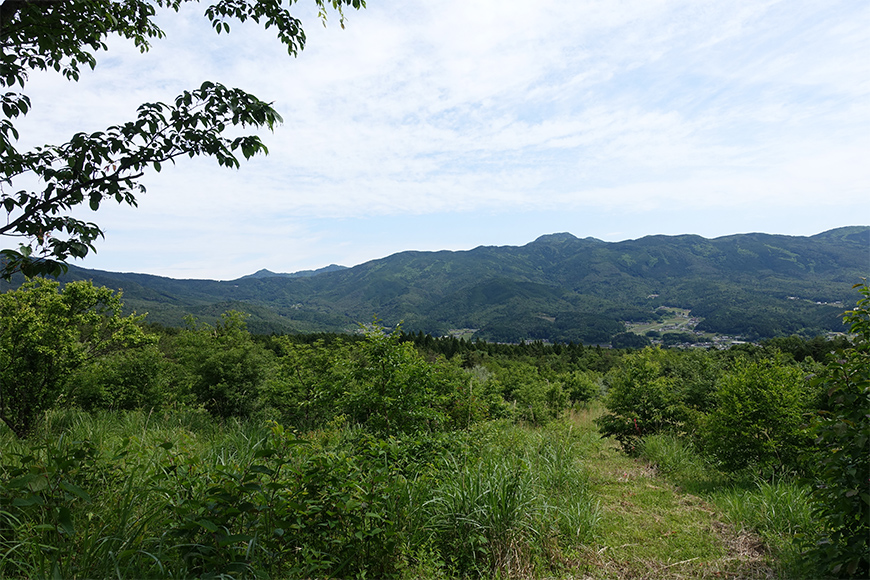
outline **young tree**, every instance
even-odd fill
[[[839,577],[870,578],[870,289],[866,282],[855,286],[861,295],[855,308],[846,312],[844,318],[853,336],[853,346],[839,352],[837,359],[831,362],[819,379],[819,385],[825,389],[826,403],[811,425],[819,450],[807,453],[807,460],[816,462],[817,470],[813,495],[816,516],[822,524],[822,535],[808,553],[829,573]]]
[[[104,39],[113,34],[132,41],[144,53],[152,39],[165,35],[153,21],[157,9],[178,10],[183,0],[4,0],[0,6],[0,86],[10,90],[0,95],[0,205],[7,214],[0,235],[23,239],[17,248],[0,250],[4,262],[0,275],[8,279],[16,270],[31,275],[64,272],[66,259],[84,257],[103,233],[98,225],[72,217],[71,210],[85,202],[95,211],[103,201],[110,199],[135,206],[143,188],[138,181],[150,167],[159,172],[162,165],[181,156],[210,155],[222,166],[239,167],[238,153],[247,159],[268,149],[257,136],[223,137],[228,126],[272,127],[282,119],[272,106],[241,90],[228,88],[213,82],[204,82],[199,88],[184,92],[169,103],[145,103],[139,107],[136,119],[93,134],[77,133],[65,144],[21,152],[14,147],[19,135],[13,120],[29,113],[31,104],[27,95],[12,88],[24,89],[30,71],[53,69],[71,80],[78,80],[83,66],[96,66],[95,52],[108,49]],[[306,37],[300,23],[279,0],[214,0],[204,12],[217,32],[230,32],[229,20],[251,20],[277,30],[277,37],[293,56],[303,49]],[[364,7],[364,0],[314,0],[324,23],[330,6],[342,16],[342,6]],[[22,176],[36,177],[43,185],[43,190],[15,189]]]
[[[350,418],[371,432],[384,437],[405,433],[440,431],[448,421],[443,407],[449,400],[453,385],[442,381],[445,377],[439,376],[434,366],[428,363],[410,342],[402,342],[400,330],[389,335],[377,328],[367,333],[366,339],[343,364],[344,391],[341,404]]]
[[[60,395],[64,379],[70,371],[95,358],[129,347],[146,344],[151,341],[137,324],[141,317],[122,317],[120,296],[108,289],[95,287],[89,282],[72,282],[60,291],[58,282],[36,279],[25,283],[21,288],[0,295],[0,419],[20,437],[27,434],[40,412],[52,407]]]
[[[203,324],[197,326],[194,320],[190,320],[191,327],[178,334],[174,340],[173,355],[180,366],[179,370],[198,403],[203,405],[212,415],[222,418],[248,416],[254,410],[272,361],[268,351],[253,340],[246,327],[243,313],[236,311],[227,311],[215,326]]]
[[[702,420],[700,437],[706,450],[719,460],[725,469],[735,471],[751,466],[768,467],[789,471],[799,466],[798,456],[812,443],[805,430],[805,414],[811,410],[813,391],[807,383],[804,370],[790,364],[781,357],[754,362],[739,359],[719,381],[715,408]]]

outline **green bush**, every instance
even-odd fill
[[[813,443],[805,429],[805,414],[814,398],[803,369],[785,364],[781,359],[753,362],[737,360],[731,370],[721,378],[716,396],[716,406],[702,421],[699,435],[704,450],[719,460],[724,470],[735,471],[755,465],[778,470],[793,470],[799,467],[799,456]]]
[[[66,381],[66,395],[69,401],[85,410],[105,409],[124,410],[158,407],[172,401],[174,397],[170,392],[170,365],[156,346],[150,345],[144,347],[106,356],[71,372]]]
[[[62,392],[64,380],[70,372],[93,360],[127,348],[146,344],[151,342],[138,325],[140,317],[122,317],[120,296],[108,289],[95,287],[89,282],[71,282],[61,289],[58,282],[35,278],[24,283],[19,289],[0,294],[0,419],[21,438],[29,432],[40,413],[55,406]]]
[[[543,425],[561,416],[568,406],[569,398],[569,393],[565,391],[561,382],[555,377],[551,380],[543,376],[536,366],[522,362],[513,362],[496,369],[495,374],[502,389],[502,395],[506,401],[513,405],[515,419],[533,425]]]
[[[627,354],[604,378],[606,393],[604,400],[608,412],[596,420],[603,434],[618,439],[627,451],[634,452],[640,439],[648,435],[666,432],[693,435],[705,413],[713,407],[716,382],[722,373],[723,364],[717,354],[699,350],[682,351],[648,348],[641,351]]]
[[[604,377],[608,389],[604,401],[609,412],[596,419],[603,435],[616,438],[627,452],[635,452],[638,441],[644,436],[661,432],[665,430],[679,429],[685,423],[686,413],[675,377],[667,376],[663,363],[667,354],[659,349],[648,348],[625,356],[615,368]]]
[[[838,360],[830,363],[817,382],[827,396],[823,410],[818,413],[811,428],[820,450],[806,454],[806,459],[817,465],[813,498],[816,518],[822,523],[824,532],[808,552],[809,557],[829,573],[845,577],[870,578],[870,337],[870,289],[866,284],[856,285],[862,295],[855,309],[846,312],[844,321],[850,324],[855,346],[839,353]]]
[[[424,359],[410,342],[401,342],[400,332],[389,334],[378,331],[369,333],[365,341],[350,353],[348,359],[340,363],[343,368],[339,370],[344,390],[340,404],[350,419],[373,433],[386,437],[390,435],[423,431],[438,431],[444,428],[448,421],[445,411],[455,386],[442,381],[431,364]]]
[[[178,365],[178,370],[182,375],[180,379],[195,397],[196,402],[202,405],[214,416],[223,418],[249,416],[256,406],[260,391],[271,365],[269,354],[262,346],[254,342],[245,325],[243,314],[235,311],[230,311],[222,315],[222,320],[213,327],[207,324],[197,327],[191,319],[191,325],[173,338],[170,355]]]
[[[337,366],[348,357],[348,349],[340,342],[327,346],[320,340],[308,345],[295,342],[286,336],[272,338],[277,356],[274,372],[268,377],[260,391],[260,407],[269,414],[274,413],[284,422],[303,430],[321,428],[343,411],[338,405],[344,388],[340,375],[336,371]]]
[[[571,404],[586,403],[597,397],[600,394],[601,386],[599,382],[600,377],[597,373],[590,371],[572,371],[574,372],[560,374],[558,377],[561,381],[568,395]]]

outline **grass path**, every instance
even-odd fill
[[[782,577],[776,570],[776,561],[759,537],[728,524],[716,507],[699,497],[685,492],[664,479],[646,461],[629,457],[619,451],[618,445],[609,440],[602,440],[597,452],[586,460],[591,494],[600,502],[601,516],[595,543],[578,554],[573,570],[564,578],[583,579],[697,579],[718,578],[741,579],[769,579]],[[588,425],[594,416],[575,415],[578,426]]]

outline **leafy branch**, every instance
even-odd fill
[[[271,105],[246,92],[206,81],[198,89],[180,94],[172,104],[148,103],[139,106],[137,119],[93,134],[78,133],[62,146],[43,146],[22,154],[13,146],[20,136],[13,120],[31,112],[30,98],[12,90],[0,95],[0,205],[7,215],[0,235],[25,239],[16,249],[0,250],[0,277],[7,279],[19,271],[27,275],[57,275],[66,270],[67,258],[82,258],[95,249],[93,242],[104,234],[99,226],[68,215],[77,206],[86,202],[93,211],[106,199],[137,206],[136,195],[145,191],[138,181],[149,167],[159,172],[165,163],[182,156],[213,156],[221,167],[239,168],[239,154],[246,159],[269,151],[257,135],[228,138],[222,135],[229,126],[272,128],[283,120]],[[0,86],[24,88],[31,70],[54,70],[70,80],[78,81],[83,66],[96,67],[96,52],[108,49],[104,39],[113,34],[132,41],[143,53],[149,49],[151,40],[165,34],[152,20],[158,8],[178,11],[184,0],[6,0],[0,6]],[[300,20],[292,16],[281,0],[216,0],[204,12],[217,33],[230,31],[230,21],[253,21],[277,30],[277,37],[293,57],[304,48],[306,38]],[[329,7],[337,11],[344,26],[343,6],[365,7],[364,0],[314,0],[324,25]],[[36,179],[43,187],[42,191],[16,190],[12,180],[25,176]]]

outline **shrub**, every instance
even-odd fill
[[[442,429],[448,420],[444,410],[449,399],[453,385],[440,380],[433,366],[424,359],[410,342],[401,342],[400,331],[388,335],[379,331],[369,333],[366,340],[343,362],[344,368],[339,371],[344,382],[344,391],[341,403],[350,418],[370,431],[383,436],[421,431],[436,431]]]
[[[191,328],[186,329],[175,337],[173,354],[197,402],[203,405],[212,415],[223,418],[248,416],[254,409],[260,389],[266,377],[270,362],[264,348],[253,341],[245,325],[243,314],[235,311],[230,311],[222,315],[222,320],[213,327],[207,324],[197,327],[191,320]]]
[[[799,368],[787,365],[780,359],[749,362],[738,359],[730,372],[721,379],[716,397],[717,405],[702,421],[700,437],[704,449],[718,459],[726,470],[734,471],[753,465],[792,470],[797,467],[799,455],[812,443],[804,428],[805,422],[804,416],[813,397],[803,371]]]
[[[520,362],[511,364],[496,370],[497,379],[503,389],[502,393],[505,399],[515,406],[515,419],[534,425],[543,425],[559,417],[568,406],[568,394],[558,380],[549,380],[541,375],[537,367],[527,363]]]
[[[599,375],[591,371],[575,371],[559,375],[559,379],[561,380],[572,404],[581,403],[586,403],[599,395],[601,388],[599,382]]]
[[[137,349],[113,354],[84,366],[73,372],[66,380],[66,391],[68,399],[85,410],[103,409],[128,410],[159,406],[170,401],[169,384],[169,364],[155,345],[150,345]]]
[[[302,344],[294,342],[286,335],[272,339],[278,356],[275,372],[266,380],[260,393],[260,403],[263,408],[275,412],[282,420],[303,430],[321,428],[343,411],[337,406],[344,386],[335,370],[337,363],[347,357],[347,349],[340,343],[327,347],[323,341],[316,341],[312,344]]]
[[[90,361],[125,348],[147,344],[150,340],[138,326],[139,316],[122,317],[120,296],[108,289],[95,287],[89,282],[71,282],[61,289],[58,282],[36,279],[24,283],[19,289],[0,295],[0,418],[21,438],[29,432],[39,414],[55,405],[62,391],[63,380],[69,372]]]
[[[844,321],[850,323],[855,346],[840,353],[838,360],[829,364],[818,381],[827,393],[826,409],[818,413],[812,427],[820,451],[807,453],[807,459],[818,464],[816,483],[813,495],[816,516],[822,523],[825,531],[807,554],[831,574],[864,578],[870,576],[870,456],[870,350],[870,288],[865,284],[856,285],[863,297],[858,302],[856,308],[845,313]]]
[[[608,389],[604,402],[609,412],[596,420],[604,435],[615,437],[627,452],[634,452],[638,442],[643,436],[677,428],[683,424],[686,415],[675,379],[665,374],[662,362],[665,355],[660,349],[649,348],[640,352],[628,354],[605,378]]]

